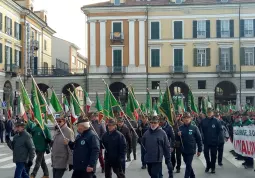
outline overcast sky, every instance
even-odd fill
[[[47,15],[48,25],[52,28],[57,32],[55,35],[56,36],[69,41],[76,44],[77,45],[81,48],[81,54],[86,55],[85,50],[85,16],[81,10],[81,7],[84,5],[100,2],[106,1],[108,0],[34,0],[34,8],[36,11],[39,10],[45,10],[49,13]]]

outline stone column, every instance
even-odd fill
[[[106,20],[101,20],[99,21],[100,23],[100,65],[99,70],[101,73],[105,73],[107,72],[106,63]]]
[[[143,19],[138,19],[139,21],[139,72],[146,72],[145,59],[145,21],[147,20]]]
[[[136,71],[135,67],[136,69],[135,62],[135,21],[134,19],[130,19],[129,22],[129,61],[128,72],[131,73],[135,72]]]
[[[95,73],[96,71],[96,21],[88,21],[89,24],[90,22],[90,45],[89,43],[90,47],[90,63],[89,70],[90,68],[90,73]]]

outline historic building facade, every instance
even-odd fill
[[[127,86],[132,84],[140,102],[145,101],[146,88],[150,89],[152,96],[158,97],[157,87],[165,88],[167,79],[172,94],[177,90],[187,96],[190,87],[198,102],[202,96],[208,96],[216,103],[235,103],[237,95],[241,89],[241,98],[242,104],[249,102],[254,104],[254,95],[255,57],[254,53],[255,41],[255,15],[253,11],[255,5],[252,0],[239,1],[235,0],[203,0],[154,0],[146,1],[124,0],[111,0],[107,2],[81,7],[87,18],[88,45],[88,73],[89,93],[93,96],[97,90],[103,99],[104,85],[101,80],[102,76],[108,83],[115,96],[120,96],[125,100]]]

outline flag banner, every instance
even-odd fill
[[[63,100],[64,109],[66,113],[70,111],[69,107],[70,109],[70,107],[67,99],[65,95],[64,98],[64,102]]]
[[[93,101],[91,101],[87,92],[85,90],[84,92],[85,99],[86,105],[86,111],[89,112],[90,110],[90,108],[93,103]]]
[[[255,158],[255,127],[253,124],[252,126],[234,127],[234,132],[233,144],[235,152],[241,155],[246,157],[250,157]]]
[[[61,105],[56,95],[54,90],[52,88],[52,93],[51,98],[49,103],[49,107],[52,112],[52,113],[56,113],[63,112],[62,106]]]
[[[38,122],[40,126],[42,129],[43,131],[44,129],[44,121],[42,117],[41,106],[40,108],[40,103],[38,95],[38,91],[36,87],[37,84],[36,83],[33,78],[32,85],[32,92],[31,90],[32,96],[32,104],[34,108],[34,117]]]

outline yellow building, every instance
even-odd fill
[[[10,100],[11,92],[13,95],[13,100],[17,95],[15,91],[19,90],[19,83],[17,79],[18,74],[24,75],[35,74],[41,72],[49,72],[44,68],[51,67],[51,60],[52,62],[51,53],[51,43],[52,35],[56,32],[47,25],[47,17],[44,11],[34,12],[33,9],[33,0],[1,0],[0,3],[0,82],[3,83],[3,89],[0,89],[0,97],[5,101]]]
[[[89,90],[91,95],[95,94],[94,89],[103,94],[103,84],[98,78],[104,77],[109,84],[112,91],[117,97],[121,95],[126,101],[126,87],[131,83],[135,89],[138,100],[145,101],[146,88],[150,89],[153,96],[158,97],[157,87],[165,88],[167,79],[172,95],[176,91],[183,93],[187,101],[189,86],[198,102],[202,96],[209,96],[211,101],[227,104],[230,102],[235,103],[237,95],[241,89],[241,98],[242,104],[249,102],[254,104],[254,95],[255,57],[254,53],[255,45],[255,17],[254,10],[255,4],[253,0],[238,1],[234,0],[155,0],[145,1],[123,0],[111,0],[106,2],[89,5],[81,7],[87,18],[88,46]]]

